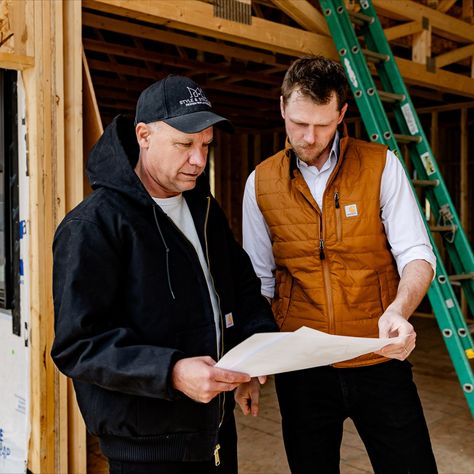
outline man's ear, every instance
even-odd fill
[[[339,118],[337,123],[340,124],[343,120],[346,112],[348,108],[348,103],[345,103],[343,107],[341,109]]]
[[[145,123],[141,122],[136,125],[135,130],[138,143],[141,149],[142,148],[148,148],[150,132],[148,127]]]
[[[283,97],[284,96],[280,96],[280,110],[282,118],[285,119],[285,105]]]

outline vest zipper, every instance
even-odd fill
[[[329,264],[324,251],[324,233],[323,220],[322,213],[320,213],[320,249],[319,247],[322,272],[323,276],[324,288],[326,296],[327,307],[328,323],[328,333],[333,335],[334,331],[334,317],[335,319],[334,311],[334,307],[332,295],[332,288],[331,284],[329,268]]]
[[[217,352],[217,357],[218,361],[222,357],[224,350],[224,327],[220,302],[220,297],[216,289],[213,277],[211,272],[207,236],[207,227],[211,201],[209,195],[207,198],[207,206],[204,227],[204,234],[206,257],[212,286],[216,295],[217,299],[219,314],[220,336],[220,348],[216,340]],[[218,395],[218,404],[219,408],[218,421],[219,419],[218,428],[219,430],[222,425],[225,413],[225,392],[223,392]],[[219,467],[220,463],[219,449],[221,448],[220,444],[216,444],[214,451],[215,465]]]
[[[341,241],[342,239],[342,225],[341,216],[340,203],[339,194],[337,190],[336,190],[334,194],[335,209],[336,227],[336,233],[337,241]]]

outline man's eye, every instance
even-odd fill
[[[187,148],[191,147],[192,143],[178,143],[178,147],[179,146]]]

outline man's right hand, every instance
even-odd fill
[[[194,400],[200,402],[207,403],[220,393],[226,391],[232,391],[242,383],[249,382],[252,378],[248,375],[243,373],[226,370],[214,367],[216,363],[210,356],[201,356],[200,357],[186,358],[179,360],[173,368],[171,376],[173,387]]]

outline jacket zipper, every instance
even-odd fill
[[[207,206],[204,227],[204,234],[206,257],[212,286],[216,295],[218,304],[220,325],[220,348],[216,340],[217,350],[217,356],[218,360],[222,357],[224,349],[224,328],[221,308],[220,301],[220,297],[216,289],[211,271],[209,255],[207,235],[207,227],[211,201],[209,195],[207,198]],[[218,428],[219,430],[223,422],[225,411],[225,392],[218,394],[219,416],[219,421]],[[214,449],[214,454],[215,466],[220,466],[220,460],[219,451],[221,447],[219,443],[217,443]]]
[[[341,218],[340,201],[339,194],[337,190],[336,190],[334,194],[335,209],[336,227],[336,233],[337,241],[341,241],[342,239],[342,223]]]

